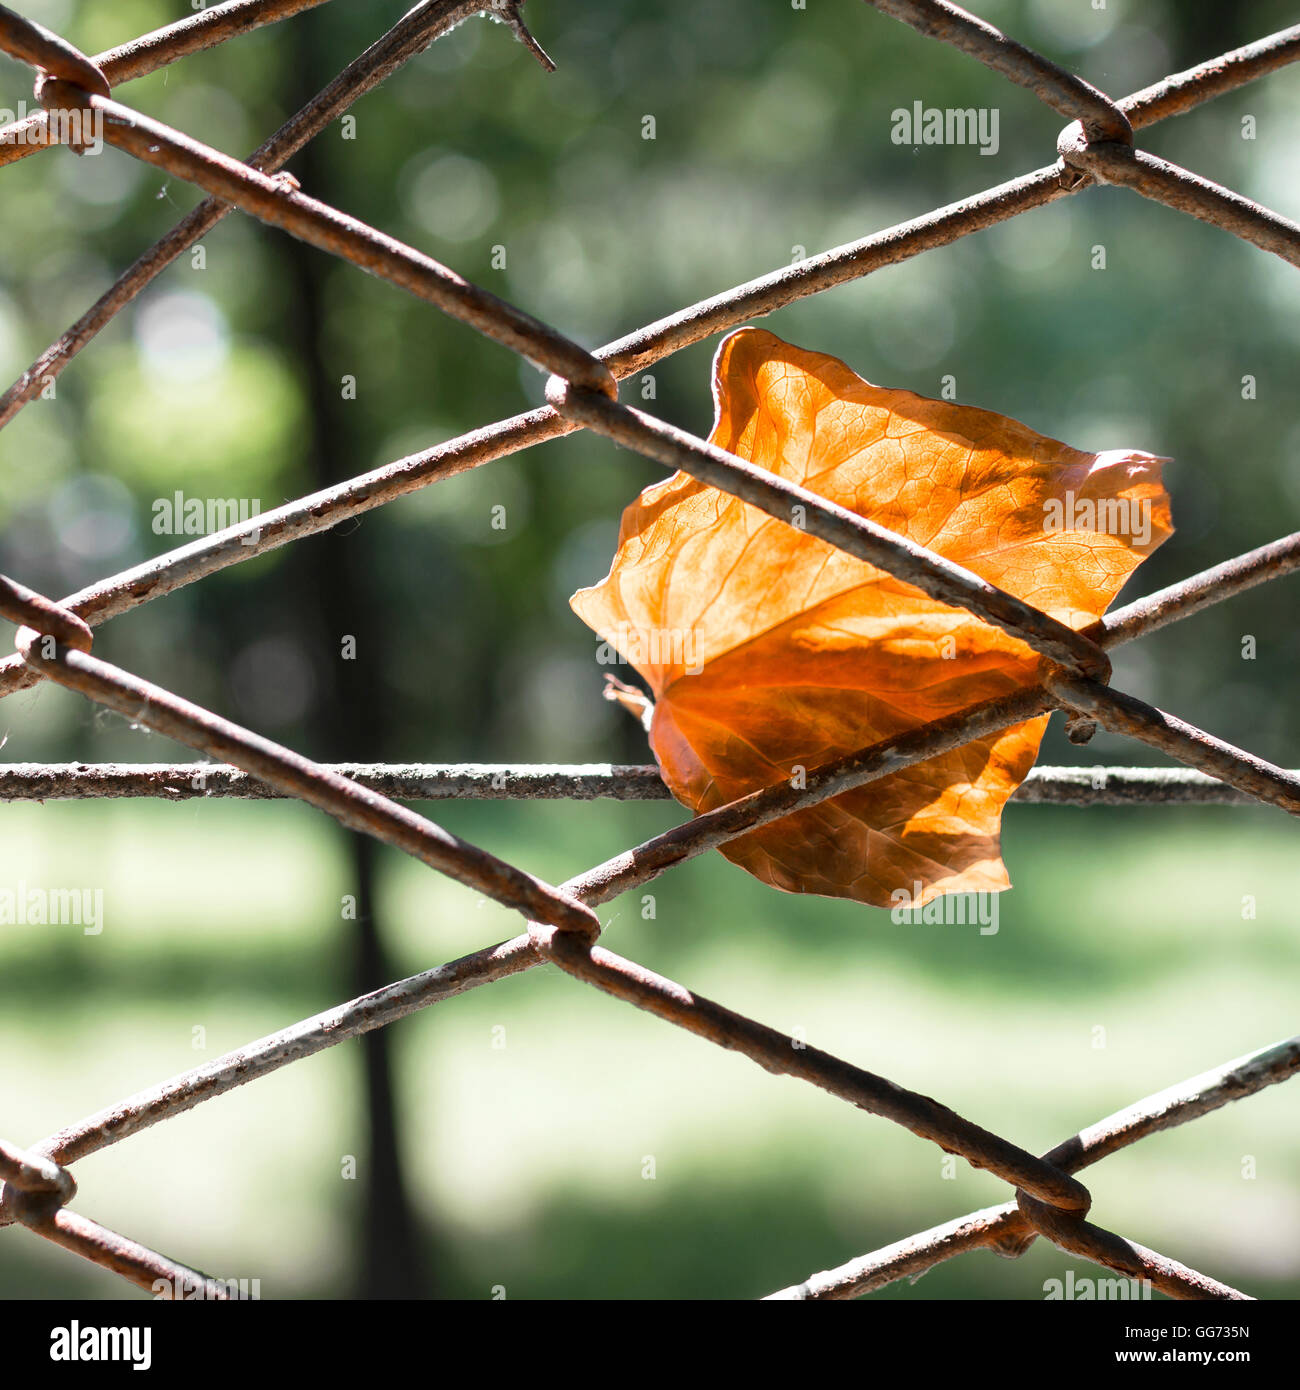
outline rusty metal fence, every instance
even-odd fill
[[[1300,25],[1282,31],[1117,100],[944,0],[868,0],[877,9],[961,50],[1032,93],[1066,120],[1054,162],[968,199],[752,280],[591,352],[426,255],[309,196],[276,170],[354,101],[460,21],[483,11],[505,21],[548,68],[514,0],[424,0],[354,61],[248,159],[238,161],[113,99],[112,87],[325,0],[231,0],[94,57],[0,6],[0,48],[36,68],[39,111],[0,132],[0,166],[57,143],[84,144],[86,119],[99,122],[107,142],[204,190],[208,197],[149,250],[0,397],[3,427],[147,284],[234,207],[392,282],[524,357],[548,375],[548,406],[503,420],[296,501],[134,567],[57,602],[0,577],[0,614],[19,625],[15,654],[0,661],[0,696],[49,678],[225,764],[164,768],[8,768],[0,778],[0,796],[276,794],[297,797],[522,914],[527,928],[516,937],[339,1005],[90,1116],[25,1150],[0,1141],[0,1224],[18,1224],[146,1288],[225,1298],[232,1290],[71,1210],[76,1160],[294,1061],[467,990],[545,963],[774,1072],[800,1078],[1004,1179],[1015,1198],[923,1232],[771,1295],[776,1298],[842,1298],[868,1292],[977,1247],[1019,1256],[1037,1237],[1177,1298],[1241,1299],[1247,1295],[1093,1223],[1079,1170],[1157,1131],[1185,1123],[1300,1071],[1300,1037],[1266,1048],[1116,1112],[1037,1156],[937,1102],[741,1015],[598,945],[596,906],[756,827],[1030,717],[1060,707],[1079,742],[1098,724],[1151,745],[1191,770],[1083,778],[1069,770],[1043,770],[1025,786],[1029,800],[1260,800],[1300,814],[1300,778],[1110,686],[1110,649],[1300,567],[1300,533],[1229,560],[1075,631],[941,556],[618,400],[618,381],[689,345],[792,302],[1100,183],[1122,184],[1300,266],[1300,224],[1134,146],[1133,133],[1300,59]],[[797,505],[813,535],[1019,637],[1044,657],[1042,683],[914,729],[809,772],[804,786],[774,785],[699,816],[555,887],[458,838],[392,798],[437,795],[664,795],[651,769],[325,767],[91,655],[93,626],[203,577],[457,473],[584,427],[790,522]]]

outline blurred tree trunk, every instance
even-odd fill
[[[382,695],[385,614],[374,596],[355,536],[332,531],[296,544],[291,554],[305,620],[299,629],[312,640],[315,672],[323,677],[308,734],[318,757],[328,761],[384,758],[384,725],[375,717]],[[434,1292],[424,1263],[420,1225],[408,1195],[400,1158],[400,1123],[394,1094],[389,1031],[377,1028],[361,1037],[369,1151],[358,1164],[364,1195],[354,1296],[362,1298],[420,1298]],[[304,451],[309,466],[309,490],[324,488],[357,472],[335,370],[322,351],[323,290],[328,261],[322,253],[282,233],[272,233],[290,291],[284,331],[286,345],[303,372],[308,414]],[[349,865],[350,890],[356,898],[355,947],[341,998],[363,994],[394,980],[375,913],[374,886],[377,845],[370,837],[338,831]],[[286,74],[286,110],[300,107],[335,74],[321,51],[319,26],[310,15],[293,26],[292,71]],[[334,201],[328,165],[315,154],[326,133],[291,161],[307,190],[327,202]],[[358,659],[342,660],[341,643],[348,634],[356,638]]]

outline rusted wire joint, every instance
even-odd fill
[[[56,1210],[70,1202],[77,1190],[75,1179],[69,1171],[48,1157],[25,1150],[0,1139],[0,1225],[23,1222],[47,1220]]]
[[[94,61],[60,36],[0,5],[0,47],[12,56],[30,64],[37,70],[34,92],[35,100],[48,109],[68,109],[70,103],[47,100],[52,84],[61,83],[63,92],[74,91],[78,98],[72,105],[76,110],[89,112],[89,96],[109,97],[111,90],[107,77]],[[85,153],[90,141],[83,137],[67,139],[67,146],[79,155]]]
[[[38,100],[46,76],[62,79],[91,93],[103,96],[110,95],[110,84],[102,71],[93,61],[64,38],[0,4],[0,47],[11,56],[38,69],[36,95]]]
[[[1064,1212],[1018,1189],[1016,1199],[1020,1216],[1037,1232],[1065,1251],[1147,1283],[1159,1292],[1182,1299],[1243,1301],[1251,1298],[1238,1290],[1085,1220],[1083,1215]]]
[[[1117,160],[1134,158],[1131,126],[1127,131],[1127,138],[1110,136],[1104,139],[1090,139],[1083,122],[1076,120],[1062,129],[1057,141],[1057,151],[1064,166],[1063,173],[1066,187],[1073,187],[1085,177],[1101,184],[1115,181],[1111,173]]]
[[[20,625],[15,640],[18,650],[25,658],[32,643],[42,636],[80,652],[90,652],[93,644],[93,631],[77,614],[48,598],[0,574],[0,616]]]

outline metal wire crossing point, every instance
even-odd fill
[[[868,1292],[976,1247],[1020,1255],[1038,1237],[1177,1298],[1241,1299],[1248,1296],[1089,1221],[1090,1193],[1073,1174],[1121,1148],[1293,1076],[1300,1068],[1300,1037],[1261,1050],[1113,1114],[1038,1157],[925,1097],[738,1014],[599,946],[595,906],[751,829],[1055,707],[1160,748],[1186,771],[1040,769],[1020,795],[1035,801],[1262,800],[1300,814],[1300,778],[1110,687],[1107,650],[1300,567],[1300,533],[1227,561],[1076,632],[954,563],[618,400],[617,382],[684,347],[785,305],[1100,183],[1123,184],[1300,266],[1300,225],[1134,146],[1134,133],[1300,59],[1300,24],[1116,100],[944,0],[870,0],[877,9],[961,50],[1026,89],[1067,120],[1055,162],[960,202],[779,270],[679,311],[593,353],[418,251],[299,191],[274,171],[349,106],[454,25],[483,10],[505,21],[546,65],[513,0],[424,0],[369,48],[248,158],[238,161],[115,100],[112,88],[192,53],[325,2],[321,0],[230,0],[94,57],[0,5],[0,49],[35,68],[41,110],[0,131],[0,166],[77,137],[69,113],[95,118],[108,142],[205,190],[209,197],[150,249],[0,397],[2,427],[163,269],[234,208],[389,280],[547,372],[550,407],[519,414],[230,527],[55,601],[6,578],[0,584],[0,614],[20,625],[14,654],[0,662],[0,696],[50,678],[220,762],[179,768],[17,765],[0,772],[0,798],[147,795],[296,796],[522,914],[521,935],[341,1005],[135,1095],[24,1150],[0,1141],[0,1224],[18,1223],[145,1288],[226,1298],[232,1289],[71,1212],[74,1161],[285,1065],[474,987],[549,961],[575,977],[776,1072],[801,1078],[999,1176],[1014,1190],[1014,1200],[936,1227],[771,1295],[776,1298],[842,1298]],[[319,765],[90,654],[94,626],[225,567],[306,536],[441,479],[584,427],[785,519],[797,500],[814,535],[1023,639],[1051,662],[1042,684],[913,729],[810,772],[805,787],[771,786],[678,826],[556,887],[452,835],[393,799],[452,795],[661,796],[653,768],[422,768]]]

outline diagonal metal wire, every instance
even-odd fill
[[[210,1299],[227,1299],[229,1291],[218,1281],[156,1253],[65,1207],[75,1193],[77,1184],[68,1170],[42,1154],[24,1151],[0,1139],[0,1216],[18,1222],[62,1247],[120,1275],[139,1286],[167,1297],[180,1297],[184,1292]]]
[[[1100,1121],[1061,1143],[1044,1156],[1073,1173],[1157,1132],[1182,1125],[1300,1073],[1300,1035],[1236,1059],[1144,1099]],[[1023,1254],[1035,1237],[1013,1202],[974,1212],[822,1273],[768,1296],[774,1300],[844,1299],[872,1292],[901,1278],[918,1276],[940,1262],[974,1249],[991,1248],[1010,1255]]]
[[[586,935],[600,930],[593,914],[571,898],[404,807],[285,748],[89,654],[24,625],[15,638],[23,657],[49,676],[138,724],[216,757],[226,757],[251,775],[327,812],[349,829],[372,836],[523,914],[561,923],[568,929]],[[47,618],[48,600],[34,600],[0,575],[0,615],[24,624]]]
[[[1131,143],[1132,129],[1120,106],[1090,84],[976,16],[942,0],[867,0],[873,7],[905,23],[926,36],[942,40],[978,59],[992,70],[1032,92],[1039,100],[1065,118],[1082,122],[1092,141],[1119,141]]]
[[[139,159],[196,184],[210,194],[325,251],[329,251],[423,299],[492,338],[537,365],[607,395],[617,395],[617,386],[606,367],[580,346],[523,311],[469,281],[428,256],[267,175],[104,96],[92,95],[64,80],[50,78],[42,85],[42,98],[55,109],[84,110],[102,118],[105,139]]]
[[[524,413],[347,481],[177,549],[63,599],[65,604],[94,625],[207,575],[298,538],[314,534],[421,487],[576,429],[546,409]],[[1074,192],[1089,182],[1069,183],[1060,162],[983,194],[791,266],[684,309],[595,352],[619,380],[643,370],[671,353],[808,295],[857,278]],[[1138,128],[1181,112],[1300,58],[1300,25],[1143,89],[1121,102]],[[0,426],[32,398],[110,318],[205,230],[187,226],[209,205],[205,202],[140,260],[0,398]],[[0,696],[40,679],[16,657],[0,659]],[[376,46],[348,69],[362,82]]]
[[[89,58],[89,62],[110,88],[146,75],[186,56],[327,2],[323,0],[229,0]],[[47,112],[39,109],[22,119],[0,127],[0,166],[19,160],[50,144]],[[4,22],[15,17],[7,7],[0,7],[0,21],[11,40],[20,42],[26,20],[16,24]]]
[[[317,134],[409,60],[476,10],[471,0],[424,0],[350,64],[249,157],[249,166],[273,174]],[[0,428],[6,424],[68,366],[76,354],[160,273],[233,210],[231,205],[210,197],[203,200],[130,267],[67,331],[60,335],[0,397]],[[27,151],[33,147],[15,143],[24,137],[21,125],[0,129],[0,165],[12,149]],[[175,25],[145,37],[156,42],[146,46],[147,53],[171,52],[163,41]],[[113,51],[98,57],[106,76],[114,81]],[[222,6],[180,23],[187,26],[233,6]]]
[[[243,164],[112,100],[109,86],[314,3],[238,0],[91,59],[57,36],[0,6],[0,47],[38,69],[37,95],[48,107],[96,112],[111,142],[204,188],[213,196],[144,257],[33,366],[57,371],[158,272],[232,205],[416,293],[552,373],[547,395],[556,409],[529,412],[303,500],[56,602],[11,580],[0,581],[0,613],[21,624],[17,655],[0,665],[0,695],[42,674],[239,768],[267,788],[298,797],[525,913],[523,935],[351,1002],[106,1110],[27,1152],[0,1142],[0,1223],[16,1222],[142,1285],[219,1285],[66,1209],[76,1187],[64,1164],[328,1045],[485,982],[549,961],[580,980],[782,1074],[794,1075],[996,1173],[1016,1189],[1016,1201],[929,1231],[781,1296],[845,1297],[981,1244],[1018,1254],[1036,1236],[1177,1297],[1234,1299],[1244,1294],[1088,1221],[1091,1196],[1071,1173],[1119,1147],[1292,1075],[1300,1065],[1296,1040],[1239,1061],[1085,1131],[1040,1158],[920,1094],[780,1034],[596,945],[594,906],[748,830],[1050,708],[1063,707],[1159,748],[1203,775],[1158,775],[1159,791],[1224,796],[1227,788],[1300,814],[1300,779],[1110,687],[1107,649],[1300,566],[1300,538],[1292,536],[1226,562],[1077,632],[937,556],[618,401],[615,381],[711,333],[1098,182],[1118,182],[1300,265],[1300,227],[1229,190],[1132,147],[1133,132],[1300,57],[1300,27],[1284,31],[1117,101],[945,0],[871,0],[875,7],[970,54],[1068,118],[1056,165],[693,306],[594,353],[416,251],[267,175],[342,108],[476,6],[426,0]],[[770,786],[667,832],[555,888],[452,836],[341,769],[319,765],[91,656],[91,623],[432,481],[581,426],[592,429],[788,520],[797,503],[820,538],[1014,634],[1049,659],[1040,681],[813,770],[806,787]],[[33,770],[4,784],[14,795],[53,777],[60,791],[121,782],[99,769]],[[549,65],[519,17],[519,0],[495,0],[491,7]],[[29,373],[0,402],[0,425],[35,394]],[[48,142],[49,124],[36,115],[23,125],[37,139],[23,154]],[[0,164],[21,156],[2,143],[15,129],[0,132]],[[229,767],[210,772],[238,789]],[[166,789],[167,770],[143,786]],[[427,772],[400,786],[427,787]]]

